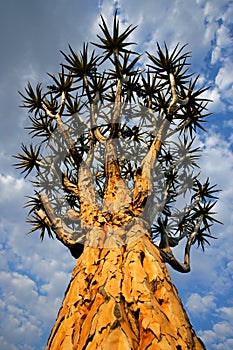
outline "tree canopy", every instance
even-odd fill
[[[85,245],[95,245],[101,241],[102,230],[113,229],[114,240],[108,241],[108,247],[127,243],[128,237],[120,232],[121,227],[126,228],[141,219],[146,223],[152,239],[159,248],[164,259],[175,269],[181,272],[190,272],[190,250],[193,245],[199,246],[204,250],[211,237],[211,227],[217,220],[214,216],[213,208],[216,203],[218,191],[208,178],[202,182],[198,161],[202,150],[195,145],[195,136],[199,129],[204,131],[204,124],[209,114],[207,108],[209,101],[203,94],[209,88],[200,86],[199,77],[191,73],[189,61],[190,53],[186,51],[186,45],[178,45],[172,50],[158,43],[153,53],[139,54],[135,49],[135,43],[128,41],[136,27],[129,26],[121,32],[117,12],[114,17],[112,32],[102,16],[100,27],[101,33],[97,35],[98,43],[84,43],[81,52],[76,52],[70,45],[68,53],[61,52],[64,60],[58,75],[48,74],[50,83],[45,87],[40,83],[33,87],[29,82],[24,92],[19,92],[23,99],[22,107],[28,109],[30,124],[27,128],[32,138],[32,145],[22,145],[22,151],[16,156],[17,162],[15,166],[27,176],[31,176],[35,192],[26,205],[30,207],[28,221],[32,225],[31,232],[39,230],[42,240],[47,232],[50,237],[56,236],[71,252],[74,257],[79,257]],[[171,249],[185,239],[184,262],[178,262]]]

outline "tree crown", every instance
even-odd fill
[[[48,74],[52,83],[45,88],[39,83],[34,89],[29,82],[22,95],[23,101],[22,107],[29,111],[30,125],[27,129],[37,143],[27,146],[22,143],[22,152],[15,156],[17,160],[15,166],[27,176],[35,174],[32,183],[36,191],[27,204],[30,208],[28,221],[32,224],[31,232],[39,230],[43,240],[46,230],[51,238],[55,232],[56,237],[77,257],[82,253],[82,244],[95,244],[110,228],[117,234],[124,228],[117,240],[117,244],[128,244],[127,232],[139,219],[145,223],[145,228],[152,240],[160,239],[158,246],[164,259],[176,270],[187,273],[190,269],[190,249],[195,243],[204,250],[211,237],[211,227],[217,220],[214,216],[213,208],[217,199],[217,191],[215,185],[211,185],[209,179],[201,183],[198,162],[201,150],[194,146],[195,135],[198,129],[204,130],[203,124],[209,114],[207,107],[209,100],[201,96],[208,88],[199,86],[198,78],[191,74],[188,60],[190,53],[185,51],[186,45],[182,46],[178,45],[170,52],[166,44],[162,47],[157,43],[156,54],[146,53],[147,65],[143,56],[129,48],[135,43],[127,41],[136,27],[129,26],[121,33],[117,13],[114,17],[112,35],[103,17],[100,26],[103,35],[97,35],[99,43],[92,43],[100,53],[90,52],[89,45],[85,43],[79,53],[69,46],[69,54],[62,52],[65,62],[61,64],[61,70],[58,75]],[[175,258],[171,249],[186,238],[184,262],[180,262]]]

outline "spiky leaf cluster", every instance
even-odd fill
[[[23,107],[28,109],[30,124],[27,128],[34,140],[38,140],[40,146],[22,145],[22,152],[15,156],[18,161],[16,167],[26,173],[25,177],[34,172],[35,176],[32,183],[35,188],[35,196],[30,199],[31,208],[29,221],[33,226],[32,231],[40,230],[42,239],[46,231],[52,236],[52,227],[48,220],[42,220],[40,196],[43,192],[48,195],[56,213],[66,217],[65,223],[69,226],[67,207],[78,212],[80,205],[75,185],[78,181],[80,167],[83,161],[89,167],[95,184],[97,201],[101,204],[104,197],[107,177],[104,158],[106,141],[114,136],[117,140],[116,148],[121,175],[131,191],[134,187],[136,177],[165,120],[169,121],[170,127],[162,142],[157,158],[156,167],[151,171],[153,187],[152,196],[152,204],[145,209],[148,220],[151,226],[152,237],[167,235],[170,247],[177,245],[182,238],[189,237],[195,232],[190,244],[196,243],[203,248],[211,236],[210,228],[216,220],[213,215],[217,190],[210,183],[208,179],[202,184],[198,164],[200,150],[195,144],[195,134],[199,129],[204,130],[202,125],[208,115],[207,108],[208,100],[201,95],[208,89],[198,87],[198,77],[192,77],[188,61],[190,53],[185,51],[186,46],[178,45],[170,52],[165,43],[164,50],[158,43],[154,53],[141,55],[131,50],[133,42],[127,41],[136,27],[129,26],[121,33],[117,12],[114,17],[112,34],[102,16],[100,27],[102,33],[97,35],[99,43],[91,43],[98,48],[98,55],[94,50],[90,51],[88,44],[84,43],[81,51],[77,52],[69,45],[69,54],[62,52],[64,62],[58,75],[48,74],[50,81],[45,88],[39,83],[34,89],[29,82],[23,93],[19,92],[23,98]],[[145,59],[148,59],[147,69],[141,69],[145,64]]]

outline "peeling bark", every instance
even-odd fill
[[[176,349],[185,350],[192,349],[206,349],[201,341],[195,334],[189,321],[176,289],[172,283],[167,269],[162,260],[159,250],[151,241],[143,226],[144,235],[139,238],[129,240],[127,245],[116,248],[102,248],[85,247],[82,256],[77,260],[77,264],[72,274],[72,279],[66,293],[54,327],[50,335],[46,350],[65,349],[87,350],[102,349],[136,350],[155,349],[167,350]]]

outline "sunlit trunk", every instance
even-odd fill
[[[47,350],[92,349],[112,350],[117,349],[121,350],[132,349],[138,350],[158,349],[165,350],[205,349],[204,345],[195,334],[176,290],[172,283],[167,269],[161,258],[159,251],[151,241],[146,231],[145,234],[130,240],[127,245],[111,248],[100,248],[86,247],[82,255],[78,260],[72,275],[72,279],[65,294],[64,300],[55,324],[48,341]],[[135,229],[140,230],[139,224]]]

